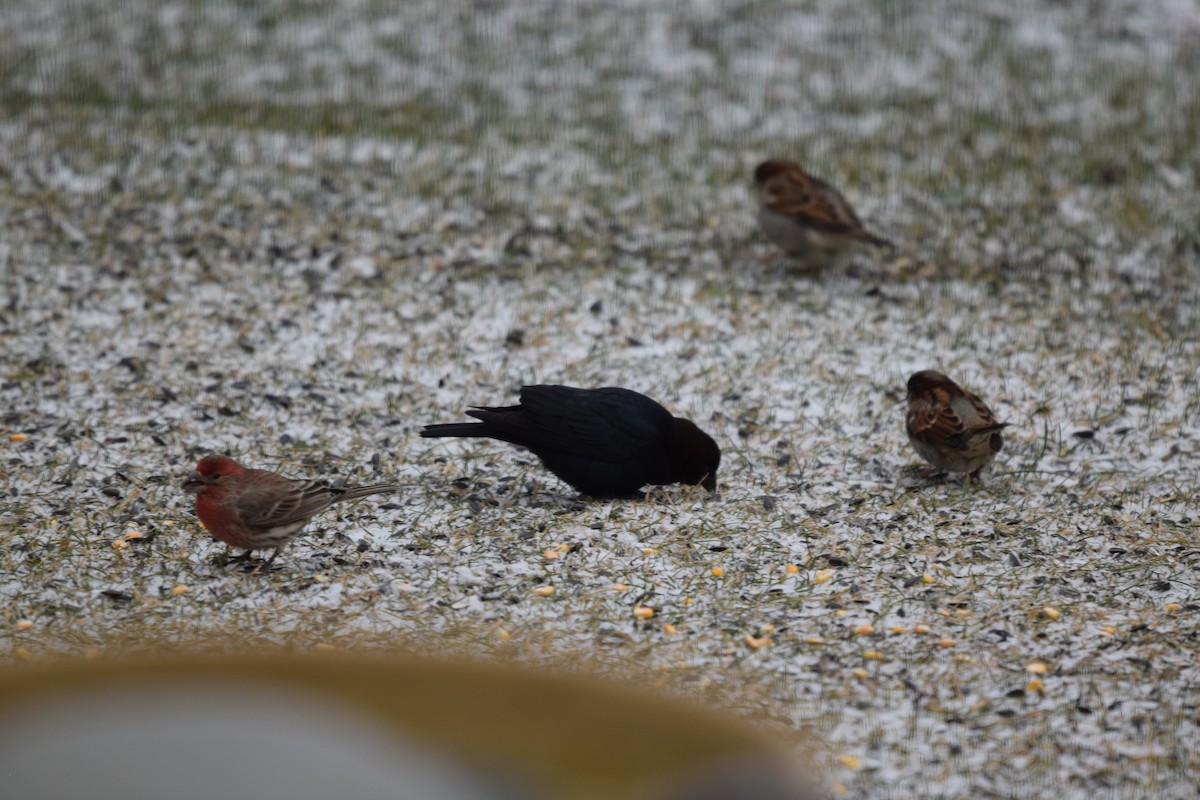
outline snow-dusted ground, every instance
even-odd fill
[[[194,3],[18,1],[0,7],[0,433],[1,636],[13,658],[191,638],[349,648],[420,642],[536,658],[583,651],[607,662],[661,667],[664,682],[820,735],[830,746],[834,782],[851,797],[1191,797],[1200,774],[1200,645],[1196,487],[1200,476],[1200,194],[1198,186],[1200,11],[1189,2],[892,6],[872,3],[399,3]],[[418,440],[422,423],[460,420],[467,405],[507,403],[530,382],[628,386],[651,395],[712,433],[724,450],[720,496],[674,487],[637,502],[581,504],[530,456],[498,443]],[[322,516],[266,577],[220,567],[178,484],[198,455],[213,449],[297,476],[401,480],[401,494]],[[766,155],[795,156],[842,187],[868,225],[902,243],[896,254],[863,255],[821,276],[790,270],[754,231],[748,172]],[[984,488],[921,481],[902,429],[904,379],[931,365],[951,373],[1014,426]]]

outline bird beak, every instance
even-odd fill
[[[712,474],[705,476],[701,483],[702,487],[711,492],[715,492],[717,487],[716,478],[715,474]]]
[[[190,494],[199,494],[205,491],[211,481],[198,473],[194,473],[193,476],[184,481],[181,487],[184,492]]]

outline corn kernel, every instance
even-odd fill
[[[662,626],[662,630],[665,635],[671,636],[676,634],[677,630],[676,626],[670,623],[666,623]]]
[[[544,551],[543,555],[546,560],[557,560],[560,556],[560,552],[554,549],[548,549]]]
[[[553,586],[542,586],[535,589],[534,592],[537,595],[543,597],[548,597],[553,595],[555,590]]]
[[[9,438],[11,442],[15,443],[19,443],[23,442],[27,440],[27,435],[23,433],[12,433]]]
[[[1182,605],[1178,603],[1174,602],[1164,604],[1164,610],[1168,613],[1176,613],[1182,609]]]
[[[758,633],[761,636],[770,636],[775,634],[776,630],[776,626],[774,624],[766,623],[759,626]]]
[[[612,589],[615,591],[626,591],[630,589],[630,586],[627,584],[621,583],[613,584]]]
[[[833,570],[826,569],[816,572],[813,578],[814,583],[819,584],[824,584],[831,580],[834,574]]]
[[[794,575],[799,573],[799,569],[798,565],[789,563],[785,566],[785,570],[787,574]]]
[[[863,636],[870,635],[874,633],[874,627],[870,624],[862,624],[855,629],[856,635]]]
[[[1037,675],[1045,674],[1048,670],[1046,665],[1041,662],[1032,662],[1025,667],[1027,673]]]
[[[771,639],[769,636],[755,637],[747,635],[744,640],[747,645],[753,650],[757,650],[771,643]]]
[[[967,609],[960,608],[955,611],[955,616],[959,619],[965,619],[971,615],[971,611]]]
[[[1101,628],[1101,634],[1107,636],[1114,636],[1117,632],[1116,627],[1111,625],[1106,625]]]
[[[122,539],[128,541],[143,538],[143,534],[141,532],[134,530],[130,530],[123,534]]]
[[[943,649],[948,649],[954,647],[955,642],[952,638],[944,637],[938,640],[938,646]]]
[[[503,641],[508,641],[512,639],[512,634],[508,629],[500,628],[496,634],[497,638]]]
[[[865,679],[869,677],[869,673],[864,669],[860,668],[856,668],[851,671],[852,676],[860,680]]]
[[[649,556],[657,554],[658,551],[657,548],[651,547],[646,547],[641,549],[641,552],[645,555]]]
[[[848,790],[845,784],[838,782],[834,782],[830,787],[831,791],[836,795],[842,795],[847,794]]]
[[[318,652],[323,652],[327,653],[336,651],[336,647],[332,644],[326,643],[319,643],[314,645],[313,649]]]
[[[884,660],[884,655],[880,651],[874,650],[868,650],[863,653],[864,660],[880,661]]]
[[[692,597],[685,597],[681,602],[685,605],[692,605],[696,600]]]
[[[913,633],[921,635],[929,634],[931,630],[927,625],[919,624],[913,627]]]
[[[638,606],[633,609],[633,615],[640,620],[648,620],[654,616],[655,612],[653,608],[645,606]]]
[[[180,584],[175,586],[171,589],[171,595],[179,596],[187,593],[190,591],[189,587],[185,585]]]
[[[1061,615],[1057,609],[1053,607],[1048,606],[1042,608],[1041,612],[1043,616],[1050,620],[1057,620]]]
[[[850,769],[855,770],[859,768],[861,764],[860,758],[849,754],[844,754],[837,757],[837,761],[842,765]]]
[[[810,636],[805,638],[805,643],[812,645],[822,645],[826,643],[826,641],[823,637],[819,636]]]
[[[840,609],[835,612],[834,616],[838,618],[846,617],[847,613],[845,609]]]
[[[32,628],[34,623],[30,620],[26,619],[23,619],[16,622],[15,625],[16,630],[23,631]]]
[[[556,545],[555,549],[561,553],[566,553],[570,550],[570,546],[565,543],[561,543]]]
[[[1029,692],[1041,692],[1045,689],[1043,681],[1035,677],[1030,680],[1026,685],[1025,689]]]
[[[924,573],[921,577],[921,583],[927,585],[931,585],[937,582],[937,579],[929,573]]]
[[[111,545],[114,550],[120,551],[128,548],[128,543],[122,539],[117,539],[112,542]]]
[[[711,569],[711,573],[713,577],[721,578],[725,573],[724,567],[716,566]]]
[[[890,629],[890,633],[895,634],[903,634],[908,632],[908,629],[903,626],[894,626]]]

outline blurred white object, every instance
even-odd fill
[[[113,689],[97,692],[77,691],[0,711],[0,776],[5,800],[203,800],[246,798],[257,800],[331,800],[338,797],[371,800],[490,800],[518,796],[493,791],[464,765],[393,733],[369,716],[310,694],[253,687],[236,689],[190,684]]]

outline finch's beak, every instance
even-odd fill
[[[184,492],[190,494],[197,494],[202,493],[206,488],[209,482],[197,473],[185,481],[181,487]]]

